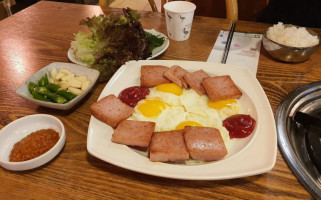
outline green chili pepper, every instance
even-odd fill
[[[62,90],[59,90],[55,93],[57,94],[63,97],[64,97],[70,101],[71,100],[76,97],[76,95],[70,92],[69,92],[66,90],[60,89]]]
[[[48,89],[52,92],[55,93],[59,90],[60,86],[56,84],[52,83],[50,83],[45,87]]]
[[[38,85],[33,82],[29,82],[28,87],[28,89],[30,93],[31,95],[35,89],[37,86]]]
[[[47,86],[49,83],[48,77],[46,73],[38,82],[38,84],[40,87]]]
[[[51,93],[46,87],[37,87],[36,90],[36,92],[45,96],[46,96]]]
[[[50,100],[46,98],[42,95],[38,93],[34,90],[35,91],[31,91],[33,92],[31,93],[33,98],[37,100],[46,101],[46,102],[50,102]]]
[[[55,94],[51,93],[53,94],[48,95],[48,97],[56,103],[63,104],[69,101],[65,98],[59,95]]]
[[[38,87],[36,91],[38,93],[44,95],[44,96],[49,98],[50,99],[54,102],[57,103],[62,104],[67,102],[67,99],[59,95],[55,94],[51,92],[45,87]]]

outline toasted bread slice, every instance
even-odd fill
[[[183,131],[184,130],[175,130],[173,131],[155,132],[152,137],[152,138],[150,146],[150,161],[167,162],[173,162],[184,161],[188,159],[189,155],[184,142]]]
[[[210,77],[207,73],[202,70],[200,70],[190,73],[186,73],[184,76],[184,78],[188,85],[193,89],[200,95],[204,95],[206,92],[204,88],[201,83],[204,78],[206,78]]]
[[[242,93],[235,84],[229,75],[224,75],[226,76],[219,76],[207,78],[203,79],[202,84],[203,85],[210,100],[211,101],[218,101],[232,98],[237,99],[239,99],[242,95]]]
[[[170,81],[166,78],[164,76],[164,72],[168,70],[169,68],[165,66],[157,65],[145,65],[141,66],[141,86],[144,87],[153,87],[162,84],[166,83],[170,83]]]
[[[171,81],[179,86],[179,87],[187,89],[188,87],[188,86],[184,78],[184,75],[189,72],[186,71],[186,70],[181,67],[177,65],[173,65],[175,66],[171,66],[164,74],[165,77]]]
[[[123,120],[123,121],[119,123],[112,136],[112,142],[133,146],[146,147],[148,147],[149,144],[153,133],[155,128],[155,123],[153,122],[145,121]]]
[[[218,160],[224,158],[227,154],[227,150],[219,130],[215,128],[207,127],[195,127],[188,126],[184,128],[184,137],[186,145],[187,148],[190,155],[193,159],[205,161],[213,161]]]
[[[116,96],[112,94],[103,98],[97,102],[93,103],[90,107],[91,114],[96,118],[114,128],[123,120],[127,119],[134,111],[134,109],[121,101],[121,100],[116,97]]]

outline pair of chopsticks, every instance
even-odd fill
[[[233,21],[228,35],[227,41],[225,46],[224,51],[221,62],[223,64],[225,64],[227,59],[230,48],[231,43],[235,29],[236,23],[236,21]]]

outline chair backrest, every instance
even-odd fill
[[[238,20],[238,1],[236,0],[225,0],[226,8],[226,18],[229,19],[234,20]]]
[[[16,4],[15,0],[9,0],[7,1],[1,1],[0,4],[0,20],[1,20],[11,15],[12,15],[11,8],[11,6]]]
[[[234,20],[238,20],[238,0],[225,0],[226,8],[226,18],[229,19]],[[151,7],[154,12],[158,12],[158,10],[156,4],[154,0],[148,0]],[[99,0],[99,5],[103,7],[108,7],[109,3],[109,0]],[[161,12],[165,12],[164,11],[163,7],[165,3],[170,1],[172,0],[161,0]],[[188,1],[192,2],[192,0],[185,0]]]
[[[0,20],[1,20],[7,17],[8,16],[5,8],[2,1],[1,3],[0,1]]]
[[[157,12],[158,10],[156,4],[154,0],[148,0],[149,3],[152,9],[152,11]],[[109,0],[99,0],[99,6],[104,7],[108,7],[109,5]]]
[[[226,18],[229,19],[234,20],[238,20],[238,0],[225,0],[226,8]],[[161,11],[164,12],[164,11],[163,7],[165,3],[172,1],[173,0],[161,0]],[[186,0],[191,2],[193,0]]]
[[[104,7],[108,7],[109,4],[109,0],[99,0],[98,4],[100,5],[98,6]]]

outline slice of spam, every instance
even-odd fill
[[[218,160],[224,158],[227,154],[227,150],[219,130],[215,128],[207,127],[196,127],[188,126],[184,128],[184,137],[187,149],[191,157],[196,160],[209,161],[213,161]]]
[[[155,128],[155,122],[143,121],[125,120],[121,122],[120,123],[115,130],[112,136],[112,142],[114,142],[120,144],[130,145],[131,146],[148,147],[149,144],[153,133]]]
[[[181,67],[177,65],[173,65],[175,66],[171,66],[164,74],[165,77],[171,81],[179,86],[179,87],[187,89],[188,87],[188,86],[184,78],[184,75],[189,72],[186,71],[186,70]]]
[[[170,81],[166,78],[164,76],[164,72],[168,70],[169,68],[165,66],[157,65],[144,65],[142,66],[141,67],[141,86],[144,87],[153,87],[161,84],[170,83]]]
[[[184,75],[184,78],[188,85],[193,89],[200,95],[204,95],[206,92],[203,86],[202,85],[202,81],[205,77],[206,78],[210,77],[207,73],[202,70],[200,70],[190,73],[188,73]]]
[[[186,148],[183,135],[183,130],[175,130],[173,131],[155,132],[152,137],[151,143],[150,146],[150,160],[156,162],[156,161],[161,162],[175,162],[184,161],[188,159],[189,158],[189,154]]]
[[[214,101],[213,102],[222,100],[234,98],[235,99],[239,99],[242,95],[242,93],[238,88],[229,75],[224,75],[226,76],[220,76],[205,78],[203,79],[202,84],[205,89],[210,101]]]
[[[116,97],[115,95],[111,94],[94,103],[90,106],[90,110],[92,115],[99,120],[105,123],[114,128],[122,121],[128,118],[134,111],[134,109],[121,101],[121,100]]]

